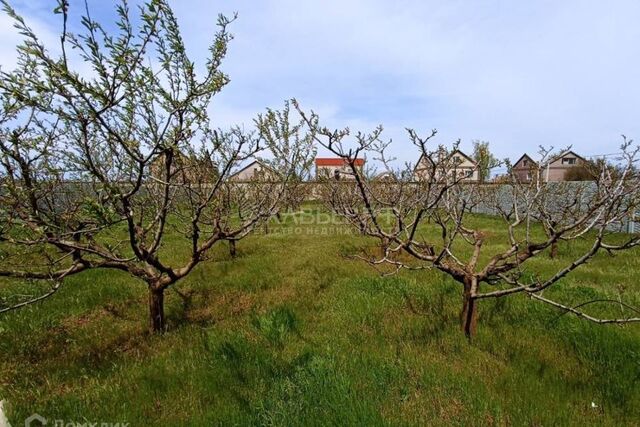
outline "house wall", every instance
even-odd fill
[[[477,169],[473,168],[470,170],[472,171],[469,177],[464,179],[466,180],[464,181],[469,181],[471,182],[480,180],[479,179],[479,172]]]
[[[341,179],[355,179],[352,174],[351,168],[347,163],[346,165],[336,166],[320,166],[316,165],[316,178],[333,178],[335,175],[335,170],[339,171]],[[359,166],[355,166],[359,171],[363,168]]]
[[[460,162],[455,168],[459,175],[461,174],[466,175],[470,175],[463,181],[478,181],[479,177],[479,172],[476,164],[465,157],[458,154],[454,154],[453,158]]]
[[[564,166],[558,167],[553,167],[549,166],[548,168],[543,168],[541,171],[541,181],[556,182],[564,181],[564,176],[569,167]],[[521,182],[530,182],[532,178],[536,173],[536,168],[532,169],[524,167],[514,168],[513,172],[520,183]]]
[[[525,168],[523,167],[518,169],[514,168],[513,172],[519,182],[529,182],[531,179],[533,173],[529,168]]]
[[[544,179],[548,182],[559,182],[565,180],[565,175],[566,171],[572,168],[581,166],[585,163],[581,158],[577,157],[572,153],[567,154],[549,163],[543,172]],[[564,158],[570,158],[568,157],[576,158],[575,164],[563,164],[562,162]]]
[[[557,182],[564,181],[566,171],[572,168],[581,166],[584,164],[584,160],[577,156],[572,152],[570,152],[554,160],[547,165],[541,168],[541,180],[549,182]],[[536,174],[536,165],[531,159],[523,159],[514,165],[513,170],[516,177],[520,182],[527,182],[531,181],[531,175]],[[574,158],[576,159],[574,164],[563,164],[563,159],[567,158]]]
[[[431,170],[431,166],[429,165],[429,161],[427,160],[423,157],[421,157],[418,163],[415,168],[414,174],[416,179],[428,179],[429,177],[429,173]]]
[[[558,167],[554,168],[550,167],[549,168],[545,170],[544,174],[546,182],[557,182],[564,181],[564,178],[567,168],[563,167]]]
[[[461,176],[469,175],[468,177],[463,179],[462,181],[469,182],[479,181],[479,172],[477,169],[476,164],[470,161],[465,157],[459,154],[454,154],[453,158],[458,160],[459,164],[455,167],[455,171]],[[415,172],[416,178],[420,178],[424,179],[428,178],[431,168],[428,160],[424,157],[422,157],[416,167]],[[436,174],[441,174],[442,170],[436,170]],[[450,170],[449,173],[454,171]]]
[[[516,163],[513,167],[513,172],[519,182],[530,182],[536,173],[537,169],[537,164],[529,158],[525,158]]]
[[[249,181],[255,178],[256,174],[260,174],[261,173],[265,175],[265,177],[269,177],[271,175],[270,171],[265,169],[260,163],[253,163],[240,172],[233,176],[233,181]]]

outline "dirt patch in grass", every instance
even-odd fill
[[[208,293],[201,297],[193,296],[197,301],[184,312],[185,320],[190,323],[203,324],[207,324],[216,323],[245,314],[252,310],[256,303],[256,298],[254,294],[242,292],[229,292],[221,294],[217,293],[214,295]]]

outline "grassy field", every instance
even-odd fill
[[[34,411],[51,420],[86,422],[127,422],[131,425],[613,425],[640,425],[640,325],[599,327],[520,296],[481,302],[478,337],[470,344],[459,329],[460,286],[437,271],[407,272],[383,279],[364,263],[346,257],[373,242],[362,237],[345,237],[343,227],[325,229],[314,224],[296,225],[290,222],[266,235],[255,235],[238,244],[239,257],[231,260],[224,245],[216,249],[214,259],[203,264],[185,281],[166,294],[169,331],[161,337],[148,334],[145,285],[114,271],[92,271],[73,277],[53,299],[0,318],[0,399],[8,400],[9,417],[15,427]],[[599,296],[617,298],[619,287],[624,287],[627,301],[640,306],[640,251],[633,251],[612,257],[602,254],[549,293],[571,304]],[[531,265],[537,270],[550,272],[589,243],[561,245],[558,260],[542,257]],[[488,249],[501,244],[496,220],[480,217],[475,220],[493,236]],[[181,257],[179,243],[165,246],[167,256]],[[0,281],[0,296],[16,292],[16,286]],[[29,293],[31,285],[22,283],[20,292]]]

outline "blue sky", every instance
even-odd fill
[[[498,157],[518,158],[525,151],[535,155],[539,145],[562,147],[570,145],[584,156],[618,152],[621,132],[640,141],[640,1],[541,0],[519,1],[478,0],[416,1],[340,0],[310,1],[251,1],[185,0],[172,2],[190,52],[196,60],[205,58],[207,43],[212,39],[217,14],[239,12],[239,19],[230,27],[235,36],[223,68],[231,76],[231,83],[216,100],[210,114],[221,126],[249,122],[266,107],[279,107],[286,98],[297,97],[304,108],[318,111],[326,125],[367,131],[382,122],[387,137],[394,139],[393,152],[400,160],[415,161],[416,152],[406,139],[404,127],[412,127],[425,134],[432,128],[439,129],[438,143],[449,144],[460,138],[462,150],[470,151],[472,139],[487,140]],[[58,19],[49,13],[54,8],[54,1],[32,0],[12,2],[47,42],[56,43]],[[2,18],[0,64],[10,67],[15,59],[13,48],[17,37]],[[112,19],[110,1],[89,1],[94,18]],[[74,10],[84,7],[79,1],[70,0]]]

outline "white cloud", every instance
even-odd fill
[[[235,36],[223,67],[233,80],[213,104],[212,113],[222,126],[237,122],[249,124],[254,116],[268,106],[278,108],[284,99],[296,96],[305,108],[320,111],[330,126],[370,129],[383,122],[387,136],[397,140],[396,152],[402,160],[411,160],[416,152],[407,145],[403,127],[414,127],[425,133],[432,128],[440,129],[439,143],[450,143],[461,137],[467,150],[473,138],[489,140],[499,156],[518,157],[524,151],[535,153],[539,144],[559,146],[573,144],[577,151],[588,154],[616,151],[620,132],[640,140],[640,87],[637,76],[640,65],[640,1],[618,0],[606,3],[590,0],[512,2],[507,0],[447,1],[318,0],[314,1],[274,0],[264,2],[192,0],[185,2],[172,1],[190,52],[200,63],[205,59],[207,43],[214,37],[216,13],[239,11],[239,20],[230,27]],[[2,24],[3,45],[0,49],[0,62],[5,64],[14,40]],[[33,15],[41,17],[46,8],[44,0],[30,2]],[[57,33],[43,23],[43,31],[57,44]],[[103,14],[104,5],[92,1]]]
[[[0,38],[2,42],[0,45],[0,66],[7,71],[16,67],[18,57],[16,48],[23,40],[23,38],[14,27],[14,20],[4,13],[0,13]],[[40,20],[30,16],[23,16],[29,26],[37,35],[41,42],[51,49],[57,50],[59,43],[59,35],[54,32],[48,25]]]

